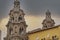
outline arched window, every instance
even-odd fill
[[[23,28],[20,28],[19,30],[19,34],[21,34],[23,32]]]
[[[44,38],[40,40],[45,40],[45,38]]]
[[[22,18],[21,15],[18,19],[19,21],[23,19]]]
[[[10,18],[13,20],[14,20],[14,17]]]
[[[11,35],[13,30],[11,27],[9,31],[10,33]]]

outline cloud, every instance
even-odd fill
[[[7,18],[3,18],[0,23],[0,29],[4,31],[5,29],[5,25],[6,25],[8,21],[8,16]]]
[[[28,17],[26,14],[25,19],[28,26],[27,29],[27,31],[30,31],[37,28],[41,28],[42,26],[42,24],[41,24],[44,18],[45,17],[37,16],[33,16],[29,15]]]
[[[60,8],[60,0],[20,0],[20,5],[22,10],[23,9],[26,15],[27,15],[40,16],[44,14],[47,9],[52,10],[50,11],[55,12],[54,14],[59,17],[60,17],[59,14],[60,16],[60,10],[59,12]],[[13,7],[13,0],[9,0],[3,1],[5,0],[0,0],[0,19],[6,17],[7,17],[7,16],[9,13],[10,9],[14,8]],[[52,12],[52,14],[53,14],[53,13]]]
[[[34,15],[34,16],[36,15],[40,15],[44,13],[46,9],[47,10],[48,9],[52,11],[53,12],[55,11],[56,12],[55,15],[57,15],[59,18],[60,13],[59,9],[60,11],[60,0],[22,0],[21,3],[21,8],[23,8],[23,9],[26,13],[26,14],[30,15]],[[52,13],[52,14],[53,14],[54,13]]]
[[[8,18],[10,17],[5,17],[7,18],[2,18],[0,22],[0,30],[2,31],[2,40],[3,40],[3,37],[7,36],[6,35],[6,30],[7,32],[6,25],[9,19]]]

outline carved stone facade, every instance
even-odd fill
[[[46,18],[43,20],[42,25],[43,23],[43,28],[46,28],[53,27],[55,23],[53,19],[51,18],[51,14],[49,10],[47,10],[46,14]]]
[[[6,40],[27,40],[27,36],[26,31],[27,26],[25,21],[24,16],[25,15],[22,9],[20,9],[20,4],[19,0],[14,0],[14,8],[10,11],[9,16],[10,16],[7,26],[6,24],[7,30],[7,36],[3,39]]]

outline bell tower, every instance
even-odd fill
[[[49,10],[47,10],[46,14],[46,18],[43,20],[42,25],[43,23],[43,28],[49,28],[54,26],[55,24],[54,20],[51,18],[51,14]]]
[[[24,16],[25,15],[23,10],[21,9],[20,8],[20,4],[19,0],[14,0],[14,7],[11,11],[10,9],[9,17],[10,16],[7,26],[6,24],[7,30],[7,36],[3,39],[6,40],[27,40],[27,36],[26,31],[27,26],[25,21]]]

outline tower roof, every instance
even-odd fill
[[[14,0],[14,9],[15,11],[19,11],[20,7],[20,1],[18,0]]]
[[[53,27],[55,23],[53,19],[51,18],[51,14],[49,10],[47,10],[46,14],[46,18],[43,20],[42,25],[43,23],[43,28]]]
[[[46,13],[50,13],[49,9],[48,8]]]
[[[20,6],[20,1],[18,0],[14,0],[14,5],[18,5],[19,4]]]
[[[51,16],[51,14],[49,10],[49,8],[46,13],[46,16]]]

